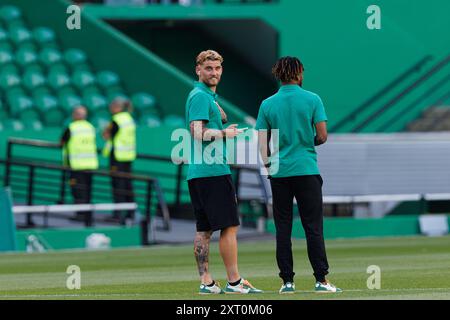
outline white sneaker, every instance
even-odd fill
[[[242,279],[241,279],[240,283],[235,286],[231,286],[228,282],[224,292],[227,294],[241,294],[258,293],[262,293],[263,291],[259,289],[256,289],[249,281]]]
[[[318,293],[339,293],[343,291],[341,289],[336,287],[332,284],[327,281],[325,284],[320,282],[316,282],[315,287],[315,292]]]
[[[200,285],[199,294],[223,294],[224,292],[221,288],[219,283],[216,281],[214,285],[212,286],[211,287],[204,284],[202,284]]]
[[[283,284],[279,291],[279,294],[291,294],[295,293],[295,284],[290,282],[285,283],[287,284]]]

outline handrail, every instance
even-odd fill
[[[338,130],[348,122],[353,121],[357,114],[362,112],[374,103],[380,99],[392,90],[411,75],[416,72],[420,71],[425,64],[432,59],[432,55],[427,55],[391,82],[370,98],[341,120],[335,125],[330,129],[330,132],[335,132]]]
[[[450,91],[447,91],[443,96],[439,97],[437,101],[431,106],[433,107],[437,107],[450,98]],[[440,117],[442,118],[434,119],[434,120],[431,126],[433,128],[435,128],[439,126],[440,124],[446,122],[444,121],[448,121],[448,118],[444,117]]]
[[[178,167],[177,168],[175,179],[176,184],[175,187],[175,206],[179,207],[181,203],[181,192],[182,194],[181,186],[183,175],[183,164],[185,164],[185,160],[180,158],[173,158],[166,156],[162,156],[143,154],[137,154],[137,159],[169,162]],[[8,138],[7,155],[7,159],[11,159],[12,155],[12,146],[15,144],[26,145],[40,147],[61,148],[61,144],[57,143],[39,140],[18,138]],[[252,172],[260,176],[260,172],[259,168],[244,166],[246,165],[230,164],[231,169],[236,170],[238,177],[242,169],[243,170]],[[267,206],[269,202],[268,194],[263,181],[261,177],[259,178],[260,186],[262,189],[264,205]],[[169,212],[166,206],[162,206],[161,209],[164,218],[165,229],[169,229]],[[155,184],[155,188],[157,192],[158,198],[162,197],[163,189],[160,185],[159,180]],[[4,179],[5,181],[5,185],[8,184],[8,180],[10,175],[9,170],[9,166],[6,166]],[[236,185],[236,192],[238,195],[239,189],[239,185]],[[60,184],[63,184],[65,180],[64,176]],[[62,197],[65,189],[61,188]],[[265,214],[270,213],[270,207]],[[96,150],[101,153],[100,149]]]
[[[373,113],[362,123],[353,129],[352,132],[354,133],[359,131],[372,121],[377,118],[383,113],[389,109],[408,94],[414,89],[420,85],[445,66],[450,62],[450,55],[449,55],[437,64],[430,70],[425,74],[415,81],[405,89],[397,95],[386,104],[382,107],[377,110]]]
[[[165,230],[170,230],[170,218],[168,208],[160,185],[158,179],[146,176],[121,172],[114,172],[102,170],[88,170],[92,175],[102,176],[124,178],[147,183],[146,212],[146,218],[149,224],[151,218],[150,214],[151,189],[155,190],[157,199],[162,212],[164,227]],[[9,176],[5,176],[5,185],[9,185],[9,177],[11,165],[20,166],[24,166],[29,168],[27,199],[27,202],[30,206],[33,202],[34,184],[33,182],[36,168],[49,169],[55,170],[63,173],[63,180],[59,186],[65,191],[65,185],[64,183],[68,173],[76,171],[67,166],[45,163],[34,161],[13,160],[10,158],[5,160],[0,159],[0,163],[4,163]],[[31,217],[27,215],[27,220],[31,223]],[[41,146],[45,144],[40,144]]]
[[[414,106],[415,106],[435,92],[445,84],[450,81],[450,74],[449,74],[428,90],[405,108],[397,113],[388,121],[387,121],[375,131],[380,132],[382,132],[398,121],[401,117],[403,115],[406,113],[410,112]]]

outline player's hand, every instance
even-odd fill
[[[237,126],[239,124],[231,124],[224,130],[224,134],[226,138],[233,138],[237,136],[240,132],[238,131]]]

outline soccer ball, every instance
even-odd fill
[[[110,248],[111,240],[111,239],[104,234],[100,233],[93,233],[87,237],[86,240],[86,248],[89,249],[93,250],[98,249],[106,249]]]

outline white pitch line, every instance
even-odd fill
[[[88,293],[86,294],[61,294],[25,295],[0,295],[0,298],[53,298],[76,297],[117,297],[138,296],[157,295],[152,293],[134,293],[124,294],[120,293],[102,294],[92,294]],[[450,288],[403,288],[401,289],[376,289],[372,290],[366,289],[344,289],[342,293],[349,292],[388,292],[411,291],[437,291],[448,290],[450,294]],[[315,291],[298,290],[295,294],[310,293],[315,293]],[[264,294],[269,294],[278,293],[278,291],[264,291],[263,295]],[[232,295],[236,297],[240,295]],[[257,295],[251,295],[253,297]],[[332,295],[332,293],[329,294]]]

